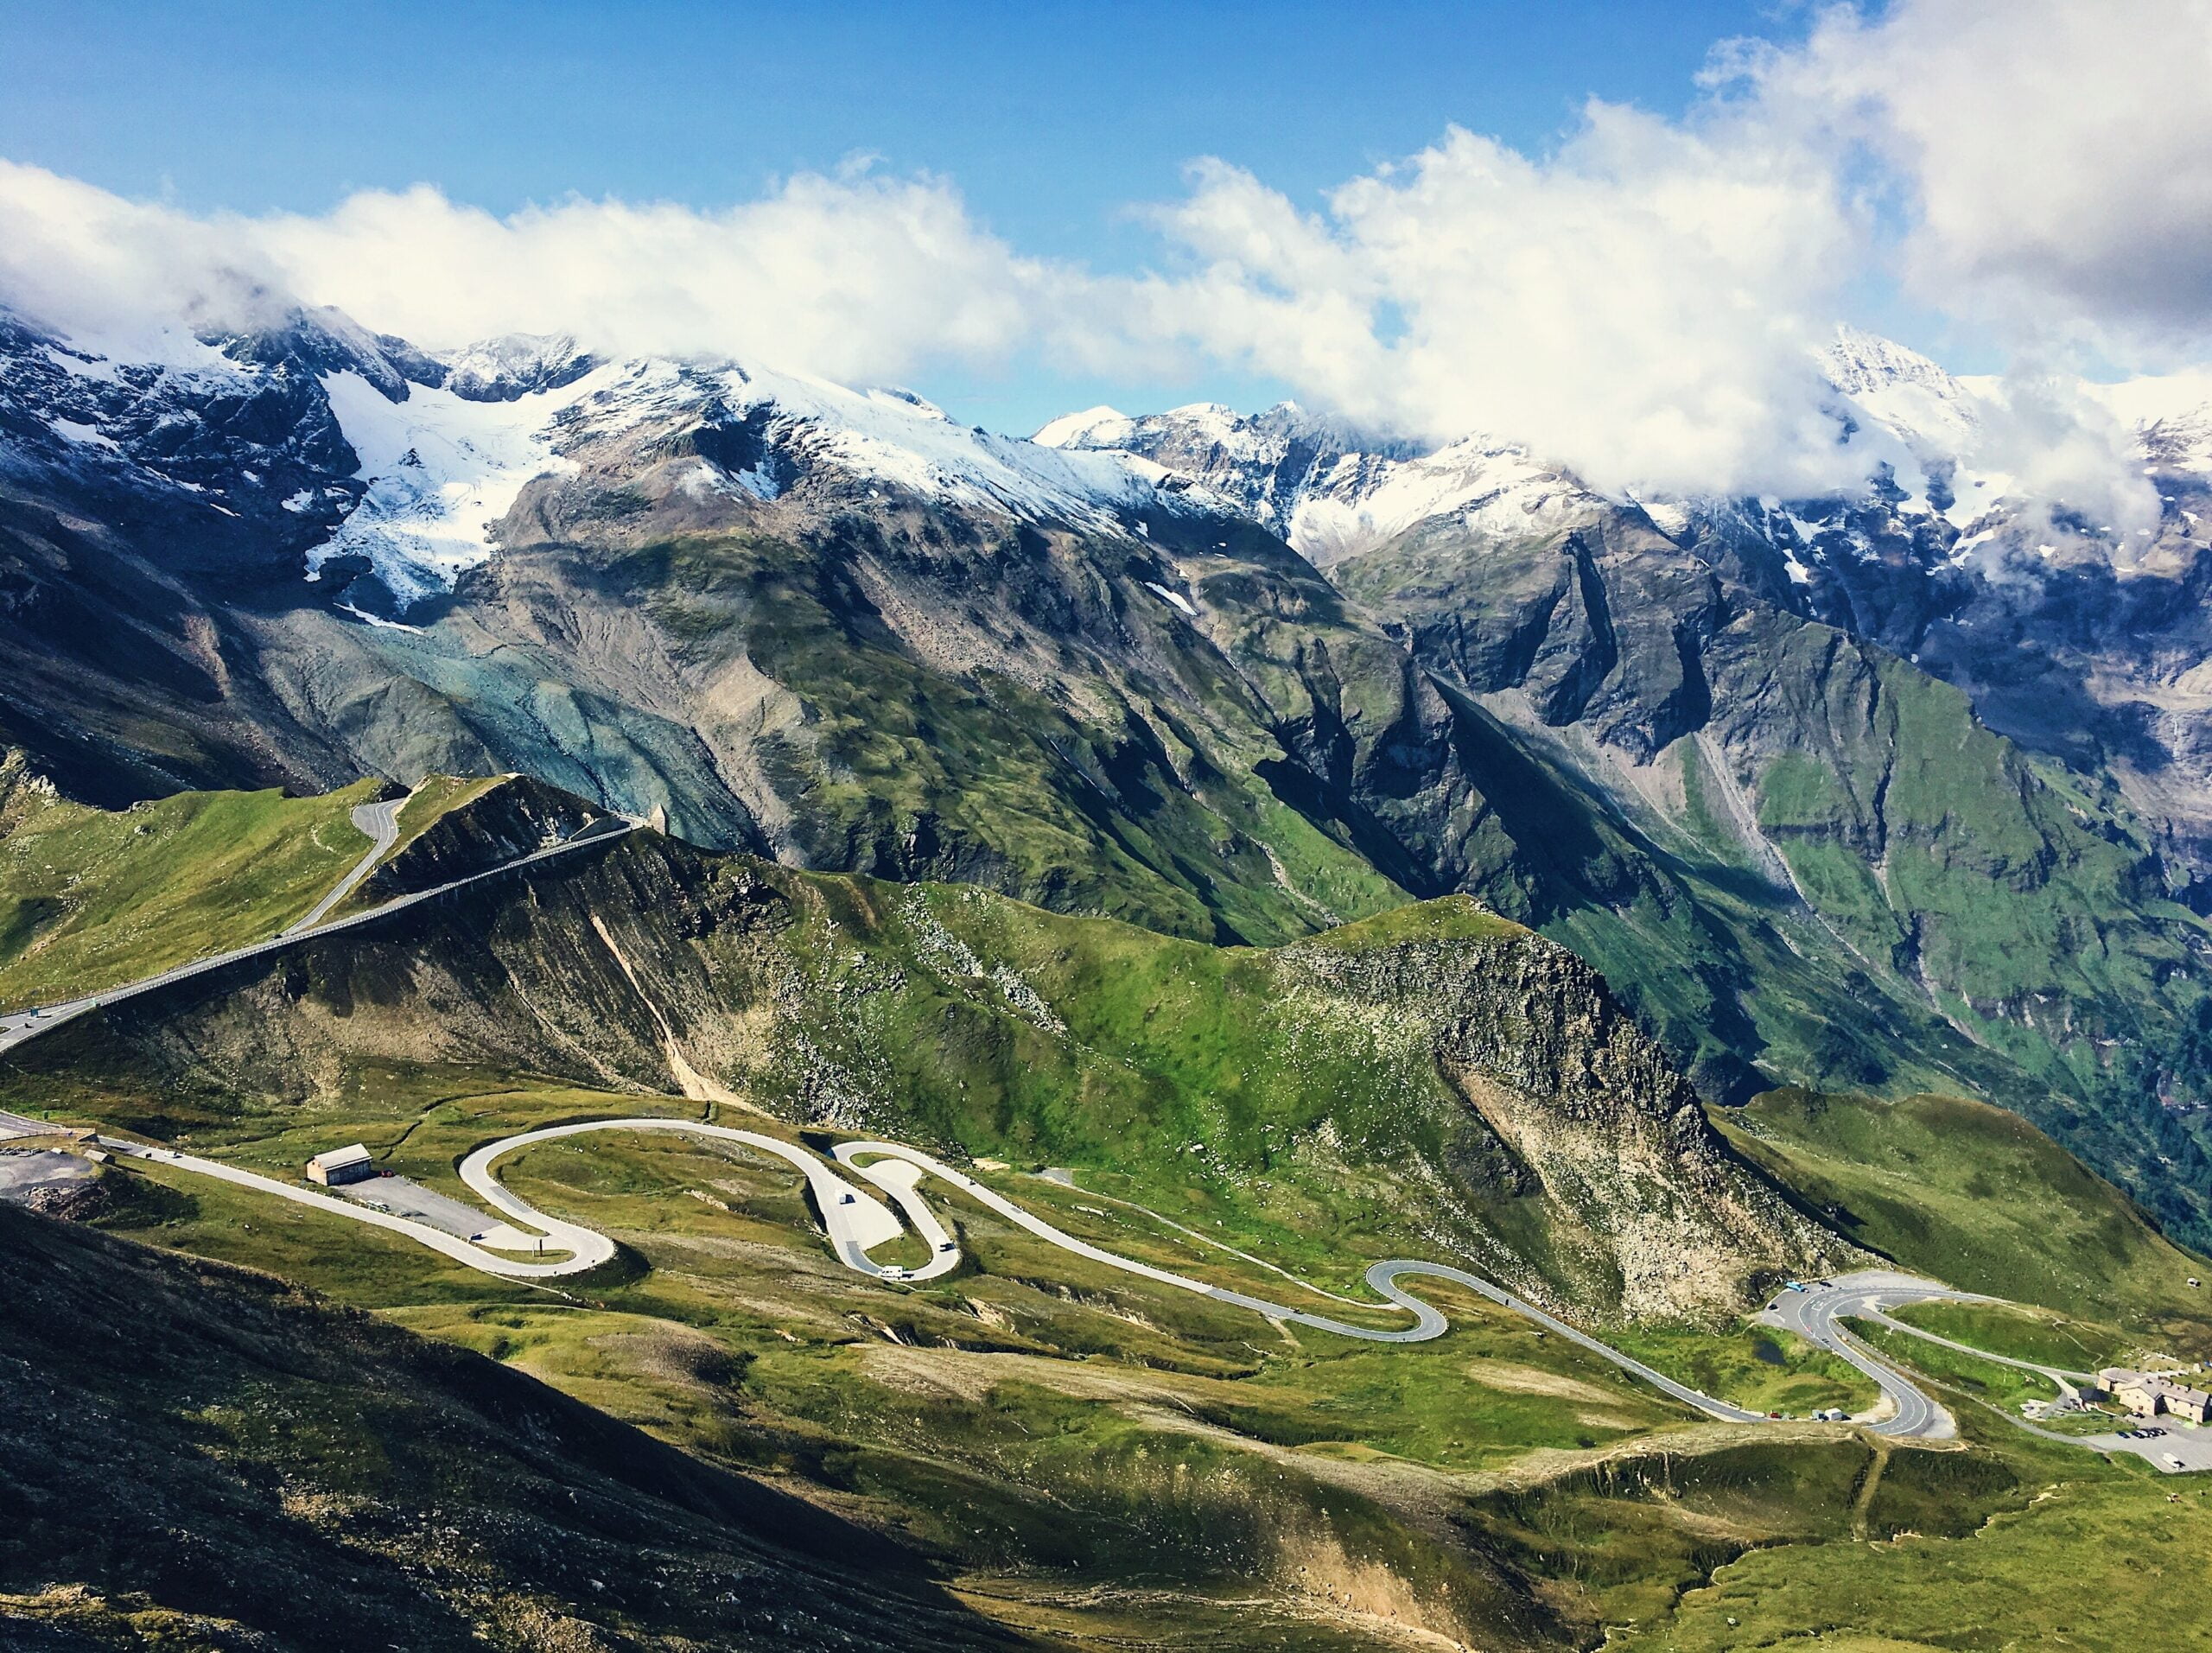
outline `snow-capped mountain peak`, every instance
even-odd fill
[[[1868,423],[1897,441],[1923,467],[1931,461],[1953,461],[1973,443],[1984,421],[1985,400],[1975,389],[1929,359],[1892,340],[1847,326],[1839,326],[1834,342],[1815,353],[1821,372],[1844,401],[1854,423]]]
[[[582,378],[599,364],[594,357],[581,347],[572,334],[513,334],[482,340],[459,350],[441,353],[436,359],[444,369],[442,387],[468,401],[510,402],[531,393],[562,389]]]
[[[1931,359],[1886,338],[1844,324],[1838,324],[1834,341],[1815,353],[1827,379],[1839,391],[1852,397],[1907,384],[1921,385],[1946,399],[1959,399],[1967,395],[1964,384]]]
[[[1081,411],[1064,415],[1049,421],[1033,433],[1030,440],[1041,446],[1059,448],[1108,448],[1125,447],[1128,436],[1135,429],[1135,422],[1111,406],[1103,404]]]
[[[1432,450],[1418,444],[1365,436],[1343,423],[1285,401],[1256,415],[1243,416],[1217,404],[1202,403],[1133,418],[1103,407],[1052,421],[1037,434],[1041,443],[1118,452],[1142,458],[1192,479],[1278,532],[1310,559],[1325,567],[1355,556],[1425,518],[1460,509],[1516,514],[1522,525],[1571,494],[1586,499],[1586,492],[1510,442],[1474,436]]]
[[[596,360],[569,336],[511,335],[434,356],[328,311],[300,312],[257,332],[162,346],[170,361],[130,361],[0,312],[0,422],[15,442],[0,442],[0,465],[35,465],[98,485],[168,493],[181,508],[257,530],[261,556],[296,550],[312,582],[340,559],[361,558],[399,610],[451,588],[462,573],[497,553],[497,525],[533,479],[594,469],[632,475],[664,464],[685,468],[684,488],[744,511],[774,501],[796,484],[912,496],[982,512],[1120,531],[1142,511],[1224,503],[1184,486],[1170,499],[1158,492],[1163,468],[1134,455],[1053,448],[963,427],[922,397],[895,386],[858,390],[727,360]]]

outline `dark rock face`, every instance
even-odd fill
[[[237,593],[281,577],[296,582],[300,556],[341,519],[359,498],[358,460],[333,414],[310,346],[294,335],[234,341],[259,371],[234,372],[107,361],[92,357],[0,310],[0,359],[6,370],[0,395],[0,481],[42,495],[121,535],[147,537],[156,566]]]
[[[312,310],[295,310],[276,325],[218,340],[225,354],[238,361],[284,370],[284,377],[319,386],[323,374],[358,373],[390,402],[405,401],[410,384],[435,387],[446,382],[447,367],[402,339],[365,331],[337,309],[326,307]]]
[[[1694,1090],[1656,1044],[1621,1009],[1599,976],[1567,950],[1533,934],[1475,950],[1443,944],[1411,944],[1351,953],[1319,944],[1286,949],[1286,975],[1414,1021],[1432,1042],[1436,1059],[1496,1140],[1481,1179],[1541,1199],[1554,1246],[1591,1248],[1618,1275],[1623,1304],[1632,1313],[1707,1313],[1718,1305],[1712,1281],[1742,1279],[1748,1259],[1795,1258],[1825,1269],[1842,1266],[1850,1249],[1802,1217],[1733,1154],[1708,1122]]]
[[[481,795],[442,815],[363,881],[366,897],[384,898],[436,887],[511,862],[574,837],[608,818],[606,813],[572,796],[525,776],[501,777]]]

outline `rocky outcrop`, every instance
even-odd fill
[[[1379,949],[1342,950],[1328,935],[1281,950],[1279,967],[1288,982],[1373,1007],[1406,1021],[1497,1144],[1478,1171],[1459,1158],[1457,1179],[1540,1198],[1553,1245],[1592,1258],[1618,1278],[1620,1309],[1632,1317],[1707,1316],[1737,1306],[1778,1272],[1820,1272],[1842,1266],[1856,1251],[1803,1217],[1735,1155],[1708,1122],[1694,1090],[1581,959],[1538,935],[1524,933],[1483,943],[1408,940]]]
[[[365,880],[359,901],[367,902],[435,887],[511,862],[573,837],[592,825],[611,819],[606,812],[572,795],[526,776],[507,775],[484,785],[467,783],[468,796],[453,807],[442,810],[421,830],[408,837]],[[407,823],[404,809],[400,818],[404,831]]]

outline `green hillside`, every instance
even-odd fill
[[[0,1103],[149,1134],[280,1177],[334,1142],[363,1141],[383,1167],[458,1195],[455,1161],[489,1138],[566,1119],[683,1112],[812,1142],[879,1132],[971,1155],[986,1181],[1094,1243],[1264,1296],[1305,1291],[1267,1264],[1351,1295],[1376,1256],[1455,1255],[1590,1319],[1637,1316],[1625,1339],[1660,1365],[1742,1402],[1799,1410],[1867,1399],[1825,1355],[1736,1319],[1754,1281],[1847,1262],[1731,1157],[1681,1078],[1575,957],[1463,897],[1409,905],[1273,949],[1227,948],[1047,912],[976,888],[804,873],[641,832],[60,1029],[0,1061]],[[524,1199],[616,1237],[616,1262],[552,1289],[480,1276],[409,1243],[154,1163],[108,1167],[102,1224],[178,1251],[272,1268],[405,1328],[475,1351],[723,1470],[759,1476],[894,1540],[950,1592],[914,1618],[967,1646],[1003,1632],[1060,1644],[1352,1650],[1422,1636],[1499,1649],[1588,1648],[1610,1624],[1699,1622],[1700,1586],[1753,1551],[1815,1554],[1849,1537],[1958,1542],[1993,1516],[2043,1522],[2036,1489],[2063,1485],[2120,1516],[2152,1508],[2125,1472],[2003,1434],[1948,1453],[1888,1446],[1836,1425],[1711,1426],[1520,1318],[1440,1287],[1451,1331],[1407,1349],[1350,1343],[1109,1272],[951,1197],[962,1268],[921,1288],[862,1278],[828,1258],[797,1179],[779,1163],[695,1141],[613,1136],[543,1143],[502,1166]],[[2184,1338],[2202,1333],[2171,1276],[2190,1265],[2118,1195],[2013,1116],[1975,1103],[1772,1098],[1719,1120],[1738,1147],[1863,1243],[1954,1280]],[[223,1308],[290,1373],[194,1410],[247,1477],[349,1476],[341,1498],[304,1504],[316,1542],[361,1544],[350,1499],[374,1498],[403,1535],[423,1491],[416,1436],[383,1411],[382,1345],[326,1338],[376,1402],[345,1413],[255,1312]],[[164,1633],[184,1610],[274,1624],[262,1595],[188,1596],[86,1564],[11,1587],[10,1610],[113,1631],[118,1600]],[[531,1597],[542,1612],[620,1624],[644,1648],[707,1623],[673,1561],[652,1602],[582,1600],[567,1575]],[[193,1338],[161,1330],[129,1393],[87,1378],[88,1404],[162,1419],[162,1389],[206,1364]],[[544,1564],[532,1537],[470,1578],[493,1615]],[[505,1509],[506,1461],[482,1453],[454,1497]],[[825,1615],[811,1561],[779,1573],[802,1611]],[[687,1551],[765,1541],[718,1516]],[[405,1612],[450,1577],[437,1548]],[[620,1513],[658,1559],[656,1516]],[[97,1354],[105,1334],[60,1319],[61,1333]],[[266,1577],[298,1567],[287,1528]],[[126,1519],[86,1496],[82,1521]],[[114,1449],[162,1452],[158,1430]],[[70,1292],[86,1276],[41,1262]]]
[[[2174,1245],[2122,1194],[2017,1116],[1976,1102],[1923,1094],[1895,1102],[1782,1090],[1713,1116],[1734,1144],[1851,1237],[1911,1268],[1961,1287],[2039,1305],[2212,1352],[2212,1293],[2188,1281],[2212,1279],[2212,1264]]]
[[[1350,1285],[1370,1260],[1446,1243],[1596,1318],[1732,1318],[1768,1279],[1844,1253],[1728,1159],[1678,1072],[1573,955],[1461,896],[1405,907],[1274,949],[1221,948],[1105,919],[1060,916],[979,889],[804,874],[644,832],[230,973],[219,991],[187,987],[59,1030],[0,1060],[0,1100],[22,1109],[54,1105],[161,1137],[248,1144],[375,1113],[451,1073],[531,1076],[756,1103],[786,1119],[878,1128],[970,1154],[1103,1171],[1265,1236],[1267,1251]]]
[[[308,913],[371,847],[348,817],[352,807],[379,797],[382,783],[369,779],[327,794],[295,798],[277,791],[185,792],[111,812],[62,799],[26,776],[19,753],[0,760],[0,1011],[14,1010],[140,979],[189,960],[264,939]]]
[[[2168,1113],[2157,1098],[2212,1101],[2203,920],[2171,898],[2183,874],[2161,859],[2158,823],[2139,817],[2109,776],[2040,759],[1981,723],[1967,695],[1890,650],[1717,581],[1713,560],[1684,551],[1635,512],[1595,505],[1529,538],[1440,517],[1330,570],[1349,593],[1402,627],[1440,685],[1467,692],[1459,750],[1488,809],[1474,825],[1421,840],[1459,852],[1450,876],[1585,955],[1693,1070],[1709,1098],[1733,1103],[1781,1083],[1899,1097],[1922,1090],[1974,1096],[2018,1111],[2134,1195],[2173,1233],[2212,1245],[2212,1171],[2202,1113]]]
[[[605,1648],[660,1650],[781,1645],[931,1648],[1002,1645],[992,1625],[937,1590],[899,1548],[789,1496],[671,1448],[510,1369],[324,1301],[270,1276],[169,1256],[0,1206],[0,1643],[13,1648],[410,1650]]]

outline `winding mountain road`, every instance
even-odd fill
[[[398,814],[407,799],[404,797],[358,805],[351,810],[349,817],[354,826],[372,839],[372,847],[327,894],[304,917],[279,933],[284,938],[311,931],[362,881],[397,842],[398,835]]]
[[[1882,1360],[1877,1351],[1848,1332],[1840,1322],[1847,1318],[1887,1319],[1880,1311],[1886,1306],[1923,1301],[1995,1302],[2000,1300],[1953,1289],[1916,1276],[1876,1269],[1852,1274],[1798,1290],[1784,1289],[1760,1318],[1835,1354],[1878,1383],[1893,1410],[1882,1432],[1910,1439],[1948,1439],[1955,1434],[1955,1423],[1948,1414],[1902,1373]]]
[[[957,1241],[920,1192],[922,1180],[933,1177],[1052,1246],[1122,1272],[1258,1313],[1273,1321],[1365,1341],[1405,1345],[1437,1338],[1449,1327],[1445,1313],[1398,1283],[1408,1278],[1439,1279],[1465,1287],[1593,1353],[1673,1398],[1717,1420],[1761,1422],[1765,1417],[1693,1389],[1483,1278],[1454,1266],[1409,1259],[1377,1261],[1365,1271],[1365,1282],[1385,1303],[1413,1315],[1413,1324],[1395,1329],[1361,1326],[1205,1281],[1110,1251],[1071,1234],[918,1148],[887,1141],[849,1141],[832,1149],[835,1163],[766,1134],[694,1121],[642,1116],[567,1124],[521,1133],[476,1148],[456,1167],[463,1184],[507,1219],[468,1239],[393,1212],[203,1157],[105,1135],[92,1139],[116,1154],[207,1177],[394,1232],[481,1272],[505,1278],[539,1279],[584,1274],[613,1260],[617,1248],[607,1235],[543,1214],[504,1187],[493,1169],[501,1159],[535,1144],[613,1130],[670,1133],[731,1142],[787,1161],[804,1175],[834,1253],[855,1272],[888,1281],[916,1284],[951,1272],[963,1260]],[[1760,1317],[1834,1353],[1878,1383],[1882,1407],[1853,1421],[1892,1439],[1948,1439],[1957,1433],[1948,1413],[1840,1323],[1847,1317],[1872,1318],[1979,1357],[2041,1372],[2062,1384],[2075,1374],[1988,1354],[1890,1319],[1885,1309],[1917,1301],[1999,1302],[1909,1275],[1872,1270],[1781,1292]],[[359,926],[454,890],[625,835],[641,823],[623,817],[607,817],[556,845],[335,921],[324,921],[397,842],[401,798],[357,806],[350,817],[372,846],[308,914],[275,937],[100,993],[0,1018],[0,1053],[92,1010],[319,937]],[[909,1224],[927,1249],[927,1261],[911,1266],[877,1263],[868,1253],[906,1235]],[[1262,1262],[1318,1296],[1348,1300]]]
[[[763,1133],[696,1121],[640,1116],[574,1123],[524,1132],[481,1145],[459,1162],[463,1184],[507,1220],[472,1242],[418,1221],[217,1161],[103,1135],[94,1140],[119,1154],[248,1187],[401,1234],[484,1273],[507,1278],[544,1279],[587,1273],[614,1257],[615,1242],[599,1231],[543,1213],[506,1188],[493,1173],[498,1161],[531,1146],[611,1131],[662,1133],[729,1142],[783,1160],[804,1174],[835,1255],[856,1273],[891,1282],[916,1283],[949,1273],[963,1260],[957,1241],[919,1192],[920,1182],[932,1177],[1055,1248],[1139,1278],[1261,1314],[1270,1320],[1372,1343],[1409,1344],[1437,1338],[1449,1327],[1445,1313],[1399,1283],[1408,1278],[1435,1278],[1465,1287],[1600,1357],[1671,1397],[1719,1420],[1764,1422],[1765,1415],[1738,1408],[1692,1389],[1472,1273],[1446,1264],[1408,1259],[1379,1261],[1365,1270],[1366,1283],[1388,1304],[1413,1315],[1413,1324],[1392,1329],[1358,1325],[1217,1285],[1111,1251],[1073,1235],[936,1157],[903,1144],[873,1140],[839,1144],[830,1160]],[[1885,1396],[1885,1409],[1857,1420],[1876,1433],[1897,1438],[1942,1439],[1955,1433],[1949,1414],[1834,1325],[1837,1317],[1867,1303],[1936,1300],[1985,1300],[1904,1275],[1847,1276],[1814,1294],[1785,1293],[1771,1313],[1787,1309],[1787,1323],[1875,1378]],[[879,1263],[868,1253],[906,1234],[908,1224],[928,1248],[927,1262],[912,1266]]]

